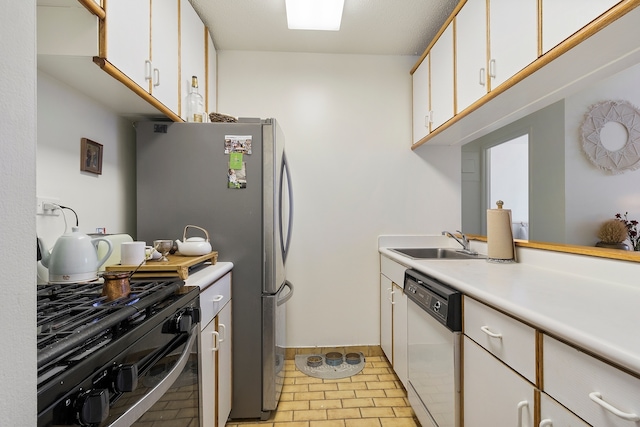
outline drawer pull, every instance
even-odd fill
[[[215,296],[212,300],[212,302],[216,303],[217,302],[221,301],[224,297],[223,295],[219,295]]]
[[[523,423],[522,421],[523,417],[523,412],[524,408],[528,408],[528,401],[522,401],[517,404],[518,413],[518,427],[522,427]]]
[[[214,338],[213,339],[214,346],[212,347],[212,351],[217,352],[219,349],[219,334],[217,331],[213,331],[212,334]]]
[[[548,419],[544,419],[539,423],[539,427],[552,427],[553,425],[552,420]]]
[[[220,323],[218,327],[219,327],[219,332],[222,334],[219,334],[223,337],[219,339],[219,342],[221,342],[225,341],[226,335],[226,327],[224,324]]]
[[[496,338],[501,339],[503,334],[495,333],[489,330],[488,326],[483,326],[480,328],[482,332],[483,332],[492,338]]]
[[[588,395],[590,399],[602,407],[620,418],[630,421],[640,421],[640,416],[634,413],[626,413],[621,411],[603,400],[601,393],[597,392],[592,392]]]

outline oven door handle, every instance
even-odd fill
[[[128,427],[136,421],[160,399],[179,377],[187,363],[189,359],[192,347],[198,335],[197,330],[200,326],[197,322],[191,330],[189,334],[189,338],[182,353],[174,366],[165,378],[161,381],[148,393],[133,406],[107,427]]]

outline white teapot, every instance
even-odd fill
[[[176,240],[178,251],[181,255],[188,256],[199,256],[207,254],[211,252],[212,248],[209,238],[208,232],[204,229],[200,227],[192,225],[187,225],[184,230],[183,237],[184,241]],[[204,232],[206,236],[206,239],[201,237],[194,237],[186,238],[187,230],[189,228],[196,228]]]

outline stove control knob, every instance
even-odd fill
[[[182,312],[176,317],[175,322],[176,332],[181,333],[188,333],[191,329],[193,320],[191,314],[186,312]]]
[[[436,301],[433,307],[433,311],[438,312],[439,312],[439,311],[441,307],[441,303],[440,301]]]
[[[106,420],[109,414],[109,392],[105,389],[96,389],[94,390],[89,390],[78,397],[77,404],[77,417],[78,421],[81,426],[87,426],[101,423]]]
[[[113,379],[113,389],[117,392],[130,392],[134,391],[137,387],[138,383],[138,369],[137,365],[133,364],[129,364],[127,365],[120,365],[115,371]]]

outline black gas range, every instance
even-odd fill
[[[153,413],[155,404],[165,395],[180,390],[186,410],[175,417],[184,416],[183,425],[199,425],[198,345],[197,341],[200,318],[198,288],[184,286],[184,282],[176,280],[131,281],[131,295],[111,301],[102,295],[102,282],[80,284],[38,285],[37,306],[38,426],[60,426],[65,425],[103,427],[131,426]],[[153,416],[167,418],[169,413],[156,412]]]

